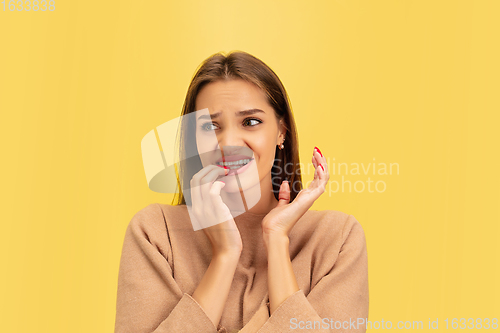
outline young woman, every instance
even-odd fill
[[[180,194],[176,205],[151,204],[135,214],[128,226],[123,246],[119,273],[115,333],[137,332],[241,332],[323,332],[336,331],[365,332],[368,313],[368,287],[366,243],[362,227],[352,215],[333,210],[319,211],[309,209],[325,190],[329,177],[328,165],[320,150],[315,147],[311,158],[315,169],[314,180],[303,190],[298,153],[297,133],[286,91],[276,74],[260,60],[245,52],[232,52],[227,55],[215,54],[203,62],[190,84],[181,116],[179,186]]]

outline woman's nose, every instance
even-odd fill
[[[217,136],[219,147],[221,147],[242,146],[244,145],[244,139],[242,134],[238,129],[232,128],[226,128]]]

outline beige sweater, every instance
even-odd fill
[[[269,298],[267,290],[267,257],[262,235],[261,222],[264,216],[247,212],[234,218],[242,237],[243,249],[219,326],[215,327],[204,311],[191,296],[196,289],[211,261],[211,245],[203,230],[193,231],[186,205],[175,206],[156,203],[147,206],[134,215],[127,228],[123,245],[119,271],[116,310],[115,333],[228,332],[250,333],[303,332],[365,332],[368,315],[368,287],[367,254],[364,232],[359,222],[351,215],[332,210],[319,211],[308,210],[290,232],[290,255],[299,290],[284,301],[273,314],[269,316]]]

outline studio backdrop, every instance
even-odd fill
[[[365,231],[369,272],[369,320],[376,326],[367,330],[391,329],[444,331],[476,330],[500,317],[500,233],[499,82],[500,72],[499,24],[500,5],[498,1],[433,0],[231,1],[6,1],[0,3],[0,78],[2,211],[0,241],[0,328],[1,332],[113,332],[118,271],[125,230],[135,213],[152,203],[170,204],[175,194],[152,190],[140,147],[143,138],[157,127],[179,117],[190,80],[201,62],[214,53],[241,50],[260,58],[278,74],[288,92],[299,135],[299,152],[304,186],[313,179],[314,169],[309,156],[317,145],[327,159],[331,177],[324,193],[312,206],[317,210],[338,210],[355,216]]]

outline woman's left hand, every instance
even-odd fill
[[[315,147],[312,158],[312,162],[315,168],[314,179],[307,188],[300,191],[291,204],[290,201],[290,188],[288,182],[283,182],[280,188],[278,205],[265,216],[262,223],[264,238],[275,235],[288,237],[290,231],[296,223],[313,204],[326,189],[326,185],[329,179],[329,172],[325,157],[321,154],[319,150]]]

